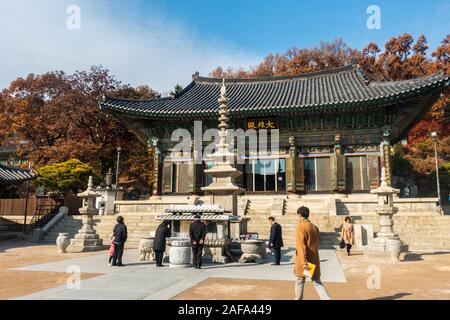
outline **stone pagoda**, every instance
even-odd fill
[[[387,180],[386,171],[383,166],[381,177],[381,185],[370,192],[377,195],[378,205],[376,212],[380,218],[379,225],[380,223],[380,230],[377,234],[377,236],[365,252],[366,256],[377,258],[387,258],[398,262],[401,249],[401,243],[399,235],[394,232],[393,227],[394,223],[393,216],[399,210],[393,204],[393,195],[399,193],[399,190],[393,188],[388,185]]]
[[[90,175],[87,190],[77,195],[83,199],[83,205],[79,211],[83,216],[82,223],[83,223],[82,227],[71,241],[69,247],[67,248],[67,252],[80,252],[97,251],[103,249],[103,241],[96,232],[93,227],[94,221],[93,216],[98,214],[98,210],[96,207],[96,198],[102,195],[94,190],[93,179]]]
[[[225,78],[223,80],[218,101],[219,105],[219,123],[218,127],[219,131],[219,141],[215,149],[215,153],[207,156],[215,163],[213,167],[204,171],[206,174],[210,174],[213,178],[213,182],[209,185],[200,189],[211,197],[210,200],[211,204],[218,205],[233,215],[237,215],[237,195],[242,193],[245,189],[238,187],[235,183],[235,178],[243,174],[234,167],[235,156],[234,152],[230,152],[229,147],[229,143],[227,139],[229,123],[228,108],[228,100],[226,93]],[[232,236],[238,238],[240,233],[240,228],[237,229],[232,227]]]

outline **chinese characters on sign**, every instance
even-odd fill
[[[387,181],[386,181],[389,186],[391,186],[391,172],[390,153],[390,149],[389,145],[385,144],[383,147],[384,164],[386,172]]]
[[[253,129],[257,130],[262,129],[278,129],[278,125],[277,120],[273,119],[259,119],[257,120],[248,120],[247,123],[247,129]]]

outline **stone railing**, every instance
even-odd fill
[[[59,211],[53,219],[48,222],[43,228],[37,228],[33,230],[33,241],[38,242],[53,228],[56,224],[66,216],[68,215],[68,208],[63,206],[59,208]]]

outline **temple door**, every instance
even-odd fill
[[[177,192],[182,193],[189,193],[194,192],[194,172],[193,168],[192,161],[188,162],[181,162],[177,164],[178,169],[177,172],[177,179],[178,185]]]
[[[369,187],[370,189],[374,189],[379,187],[379,156],[377,155],[367,155],[367,165],[368,181]]]

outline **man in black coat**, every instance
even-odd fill
[[[201,269],[202,263],[202,257],[204,245],[204,241],[206,236],[206,225],[200,220],[200,216],[196,214],[195,219],[193,223],[191,223],[189,231],[190,236],[191,240],[193,256],[193,264],[196,269]]]
[[[171,237],[170,222],[165,220],[158,227],[155,233],[155,237],[153,243],[153,249],[155,253],[156,266],[159,267],[164,267],[164,265],[162,265],[163,257],[164,253],[166,249],[166,239]]]
[[[274,254],[275,261],[272,265],[280,265],[281,257],[281,249],[284,245],[282,237],[282,230],[281,225],[280,225],[276,222],[274,217],[269,217],[269,221],[271,225],[269,244],[269,246],[273,252]]]
[[[125,243],[127,240],[127,228],[125,224],[124,223],[124,219],[122,216],[118,216],[120,217],[117,217],[117,223],[114,228],[113,232],[114,238],[114,252],[113,257],[112,266],[120,266],[118,267],[124,266],[122,263],[122,259],[124,248]]]

